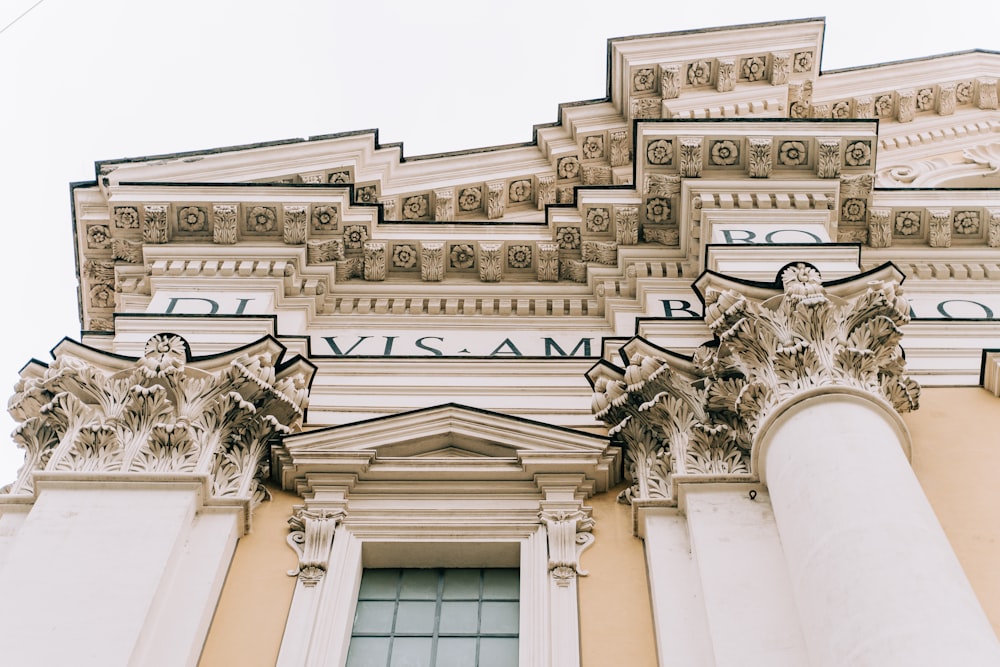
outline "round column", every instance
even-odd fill
[[[768,487],[811,662],[817,666],[870,665],[880,667],[932,665],[1000,666],[1000,645],[907,460],[910,441],[903,421],[885,401],[848,389],[807,393],[765,421],[758,435],[756,456],[762,480]]]

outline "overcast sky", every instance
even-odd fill
[[[822,68],[828,70],[976,48],[1000,50],[1000,3],[987,0],[942,2],[806,1],[628,2],[513,0],[495,2],[288,0],[172,0],[168,2],[44,0],[0,34],[0,193],[2,200],[3,339],[0,348],[0,394],[10,396],[20,368],[32,357],[49,361],[49,350],[65,336],[79,339],[68,183],[93,179],[95,161],[375,128],[382,143],[403,142],[406,156],[531,140],[532,125],[555,121],[558,103],[605,96],[606,40],[610,37],[767,21],[826,16],[827,22]],[[22,456],[7,435],[15,424],[4,414],[0,421],[0,485],[13,478]],[[0,0],[0,28],[7,26],[38,0]]]

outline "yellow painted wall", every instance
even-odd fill
[[[581,557],[581,566],[590,576],[578,578],[580,617],[582,667],[604,667],[611,665],[634,667],[656,667],[656,652],[643,541],[632,534],[631,506],[616,503],[616,497],[622,486],[587,501],[593,508],[595,542]]]
[[[274,667],[290,606],[296,578],[287,575],[287,571],[297,567],[298,557],[285,541],[290,529],[287,522],[293,511],[292,506],[303,502],[298,496],[271,487],[272,500],[261,505],[254,511],[252,532],[240,539],[226,580],[199,665],[203,667]]]
[[[1000,400],[982,388],[923,388],[919,410],[903,416],[911,432],[913,468],[996,632],[1000,636],[1000,479]]]
[[[996,632],[1000,635],[1000,448],[1000,400],[981,388],[924,388],[919,411],[903,416],[912,434],[912,465]],[[302,503],[295,495],[272,489],[273,498],[255,511],[253,532],[239,541],[199,667],[273,667],[296,580],[285,573],[298,563],[294,552],[285,544],[292,505]],[[614,501],[621,487],[589,499],[596,520],[595,543],[583,554],[582,567],[591,574],[579,580],[582,661],[584,667],[619,664],[634,667],[656,667],[656,656],[643,543],[631,534],[631,508]]]

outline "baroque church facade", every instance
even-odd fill
[[[1000,457],[1000,54],[980,50],[821,74],[821,18],[610,40],[606,99],[567,105],[526,144],[413,158],[368,131],[97,164],[96,180],[71,186],[82,334],[57,343],[49,360],[28,362],[9,404],[25,464],[0,497],[0,652],[16,665],[554,665],[1000,665],[1000,488],[994,477]]]

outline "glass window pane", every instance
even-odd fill
[[[519,596],[519,571],[515,569],[484,569],[484,582],[483,599],[494,599],[517,600]]]
[[[400,599],[425,599],[433,600],[437,598],[439,570],[405,569],[402,572],[402,581],[400,593]]]
[[[392,626],[395,602],[391,601],[358,601],[357,606],[354,627],[354,634],[389,634],[392,630]]]
[[[477,634],[479,625],[479,603],[474,601],[442,601],[441,606],[441,612],[439,630],[439,634],[443,635],[452,634]]]
[[[518,634],[519,606],[517,602],[484,602],[482,604],[482,613],[481,634]]]
[[[485,637],[480,640],[479,660],[478,667],[517,667],[518,661],[518,640],[514,638],[493,638]]]
[[[363,573],[359,595],[359,599],[364,600],[378,599],[383,600],[391,600],[396,598],[399,569],[365,569]]]
[[[455,638],[446,637],[438,639],[435,667],[471,667],[476,664],[476,638]]]
[[[434,630],[436,604],[432,601],[400,601],[398,609],[395,627],[395,634],[432,634]]]
[[[390,667],[431,667],[431,655],[432,637],[396,637],[393,642]]]
[[[444,571],[444,584],[443,599],[454,599],[477,600],[480,594],[480,576],[481,570],[475,569],[449,569]]]
[[[386,667],[388,658],[389,646],[389,637],[352,637],[346,664],[349,667]]]

